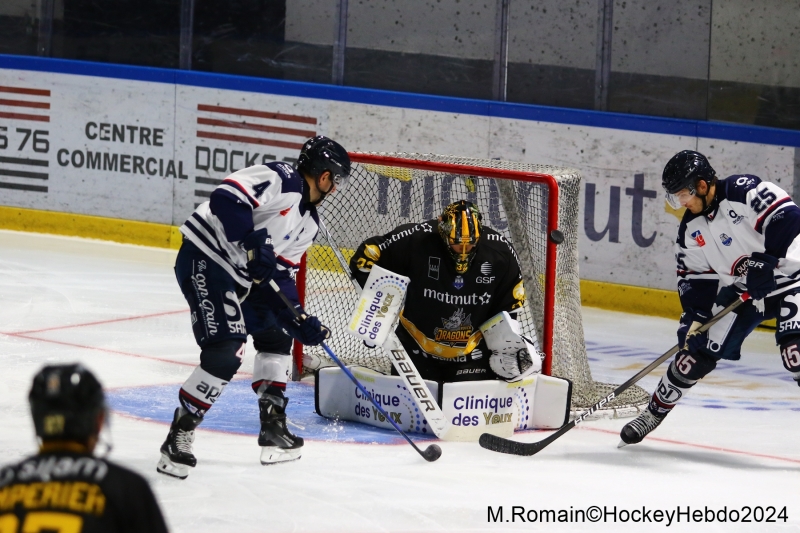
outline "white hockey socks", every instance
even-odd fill
[[[290,380],[293,360],[291,355],[287,354],[280,354],[265,352],[258,352],[255,357],[254,364],[252,388],[260,397],[270,386],[275,387],[283,391],[286,387],[286,383]]]
[[[216,377],[212,375],[198,366],[193,372],[182,386],[179,392],[180,401],[182,406],[193,415],[203,417],[206,412],[215,402],[221,394],[225,387],[229,382]]]

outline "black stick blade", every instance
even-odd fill
[[[526,456],[532,455],[539,451],[535,443],[523,443],[507,439],[490,434],[485,433],[480,436],[479,441],[480,446],[486,449],[497,452],[515,455]]]

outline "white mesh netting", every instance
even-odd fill
[[[346,190],[336,192],[321,205],[320,214],[333,240],[348,261],[360,243],[368,237],[387,233],[400,224],[434,219],[451,202],[464,198],[476,204],[483,214],[483,223],[501,233],[512,242],[520,258],[527,295],[527,308],[517,314],[523,331],[535,331],[539,339],[543,339],[544,285],[546,258],[548,201],[546,184],[522,181],[517,175],[506,179],[483,177],[473,170],[468,174],[433,172],[422,162],[430,162],[551,175],[556,179],[559,189],[558,229],[564,234],[564,242],[557,246],[552,374],[573,381],[573,410],[587,409],[617,386],[596,382],[591,377],[583,334],[578,269],[578,221],[580,174],[573,169],[495,160],[425,154],[381,153],[376,155],[420,162],[413,168],[355,162]],[[392,365],[380,349],[369,349],[343,331],[357,300],[357,294],[333,253],[324,232],[320,232],[315,245],[309,250],[305,275],[305,308],[333,327],[333,335],[328,344],[346,364],[364,366],[388,374]],[[633,385],[596,416],[629,416],[638,412],[649,400],[649,393]],[[304,347],[305,371],[334,364],[320,348]]]

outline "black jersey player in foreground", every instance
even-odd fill
[[[318,233],[319,219],[316,208],[327,196],[343,185],[350,172],[350,158],[343,147],[327,137],[317,136],[304,143],[295,168],[282,161],[244,168],[230,175],[211,193],[210,201],[201,204],[180,228],[184,238],[174,266],[177,280],[190,307],[194,337],[200,348],[200,363],[180,388],[172,425],[161,450],[158,472],[184,479],[197,462],[192,450],[194,431],[241,365],[247,336],[252,336],[256,353],[253,370],[252,387],[258,398],[261,427],[258,439],[262,465],[300,459],[304,440],[288,431],[285,411],[289,399],[283,394],[292,368],[291,346],[293,337],[308,346],[319,345],[330,333],[314,315],[299,322],[268,283],[272,279],[303,316],[294,279],[302,257]]]
[[[659,425],[691,387],[715,368],[719,359],[738,360],[743,340],[765,319],[777,318],[776,342],[779,346],[784,366],[800,384],[800,262],[800,209],[780,187],[749,174],[736,174],[720,180],[705,155],[689,150],[676,154],[665,166],[661,182],[672,208],[686,207],[675,246],[678,291],[683,310],[678,331],[680,350],[659,383],[646,410],[622,429],[620,446],[639,442]],[[734,300],[744,289],[753,299],[726,316],[704,333],[694,331]]]
[[[119,533],[166,532],[167,528],[156,500],[146,480],[140,475],[107,460],[93,455],[106,414],[103,390],[95,376],[81,365],[54,365],[44,367],[34,378],[29,398],[36,435],[41,440],[39,453],[16,464],[0,469],[0,529],[3,533],[32,532]]]
[[[362,243],[351,260],[350,267],[359,283],[364,286],[373,264],[410,278],[406,301],[396,333],[423,378],[441,382],[450,382],[497,379],[498,375],[491,369],[500,366],[490,364],[490,352],[481,336],[479,325],[503,311],[513,312],[524,304],[525,295],[519,263],[511,244],[498,232],[483,225],[476,205],[463,200],[448,205],[438,219],[402,225],[385,235],[372,237]],[[505,364],[501,379],[514,379],[541,362],[531,360],[527,353],[520,353],[520,360],[511,365]]]

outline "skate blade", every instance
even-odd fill
[[[296,460],[301,458],[302,448],[290,449],[286,449],[273,446],[269,446],[265,447],[261,447],[261,453],[260,460],[262,465],[268,465]]]
[[[625,442],[622,440],[621,439],[617,446],[618,449],[622,448],[629,445],[629,444]]]
[[[157,472],[181,479],[187,478],[189,474],[189,466],[172,462],[167,455],[162,453],[161,458],[158,463],[157,468]]]

